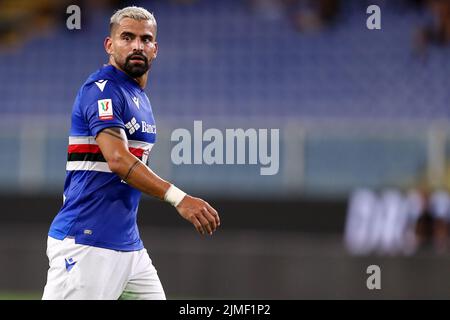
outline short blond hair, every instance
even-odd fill
[[[122,19],[126,18],[130,18],[139,21],[151,21],[155,26],[155,31],[157,28],[157,24],[154,15],[144,8],[135,6],[129,6],[116,11],[110,18],[110,31],[116,25],[118,25]],[[156,38],[156,33],[155,36]]]

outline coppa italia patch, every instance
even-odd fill
[[[99,119],[104,120],[109,120],[113,119],[113,111],[112,100],[110,99],[101,99],[103,100],[98,100],[98,109]]]

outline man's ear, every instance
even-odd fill
[[[104,47],[106,52],[110,55],[113,53],[112,45],[112,41],[111,36],[110,38],[109,36],[105,38],[104,43]]]
[[[153,59],[155,59],[157,57],[158,49],[158,43],[156,42],[154,43],[155,47],[155,51],[153,55]]]

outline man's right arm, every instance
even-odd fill
[[[106,160],[111,171],[115,173],[131,186],[151,196],[153,196],[161,200],[166,200],[171,184],[161,178],[129,151],[127,138],[123,129],[116,127],[108,127],[99,132],[96,137],[97,142],[103,155]],[[175,206],[181,216],[192,223],[201,234],[207,233],[211,235],[220,224],[220,219],[217,211],[206,202],[204,200],[187,195]]]

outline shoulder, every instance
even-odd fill
[[[115,99],[122,99],[123,94],[121,88],[119,84],[113,80],[109,79],[101,79],[96,81],[88,82],[83,85],[82,92],[82,96],[83,100],[87,102],[102,99],[108,99],[106,98]]]
[[[93,112],[99,108],[105,106],[110,106],[117,112],[122,113],[125,107],[126,101],[123,95],[120,85],[113,80],[109,79],[101,79],[85,83],[82,88],[79,103],[80,112],[85,113]]]
[[[95,115],[97,115],[104,118],[109,117],[113,114],[116,116],[120,116],[122,114],[126,104],[121,88],[114,80],[108,79],[98,80],[87,82],[82,86],[78,102],[75,108],[88,119]]]

